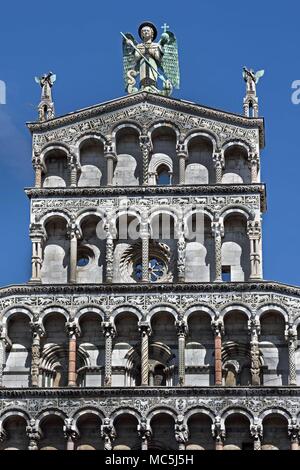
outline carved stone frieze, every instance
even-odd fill
[[[138,121],[143,128],[150,128],[153,122],[159,120],[165,120],[175,123],[183,135],[194,129],[202,128],[213,132],[218,135],[218,147],[230,139],[243,139],[254,149],[258,142],[264,146],[263,119],[248,119],[242,116],[204,107],[193,103],[171,99],[162,98],[146,93],[139,93],[133,97],[126,97],[63,116],[46,123],[29,123],[28,126],[33,134],[33,143],[36,149],[42,149],[47,143],[59,142],[67,144],[74,144],[83,133],[96,131],[104,135],[111,135],[114,128],[119,122],[128,121]]]

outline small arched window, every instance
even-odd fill
[[[164,165],[161,165],[157,170],[157,184],[160,185],[170,185],[171,183],[171,173],[168,167]]]

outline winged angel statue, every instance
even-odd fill
[[[260,70],[255,73],[253,69],[248,70],[246,67],[243,67],[243,77],[247,85],[247,93],[249,94],[256,95],[256,85],[261,77],[264,75],[264,70]]]
[[[162,94],[167,96],[171,95],[174,88],[179,88],[180,80],[179,71],[177,42],[174,33],[166,29],[166,25],[158,43],[154,42],[157,36],[157,30],[154,24],[147,22],[143,22],[139,27],[138,32],[142,42],[138,44],[131,33],[123,34],[123,62],[125,89],[128,93],[132,93],[142,90]],[[158,88],[157,79],[161,79],[163,83],[163,89]],[[139,89],[137,85],[137,78],[139,74]]]
[[[35,77],[35,81],[41,86],[42,90],[42,99],[51,99],[51,89],[53,85],[56,80],[56,75],[54,74],[50,71],[48,74],[44,74],[40,77]]]

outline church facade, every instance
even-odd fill
[[[30,202],[30,235],[32,242],[32,276],[27,284],[4,287],[0,291],[0,449],[66,449],[70,450],[105,449],[226,450],[299,449],[300,377],[300,288],[263,280],[262,216],[266,209],[266,191],[260,177],[260,153],[264,146],[264,121],[258,115],[256,94],[250,88],[244,101],[245,115],[233,114],[145,90],[60,117],[55,117],[50,88],[44,87],[38,122],[28,124],[32,137],[32,158],[35,171],[35,186],[25,190]],[[253,108],[253,116],[249,116],[249,103]]]

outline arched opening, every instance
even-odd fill
[[[178,382],[177,376],[178,374],[178,367],[176,359],[178,356],[178,343],[176,331],[174,323],[174,318],[169,312],[157,312],[151,319],[152,335],[150,336],[149,359],[149,384],[152,386],[164,385],[171,386]]]
[[[106,160],[104,156],[104,146],[102,141],[98,139],[94,138],[88,138],[81,143],[79,151],[80,151],[80,171],[78,177],[78,187],[97,187],[102,186],[106,184],[107,177],[106,175],[107,171],[106,166],[107,165]]]
[[[222,263],[223,279],[225,281],[244,281],[249,279],[251,270],[250,265],[250,242],[247,233],[247,224],[245,218],[239,214],[230,214],[225,218],[224,225],[224,235],[222,245]]]
[[[115,320],[116,332],[116,336],[114,339],[112,359],[113,366],[112,375],[112,384],[115,386],[135,386],[140,385],[140,337],[138,329],[138,318],[132,313],[125,312],[118,315]]]
[[[90,387],[94,386],[99,387],[104,385],[104,375],[105,353],[105,341],[101,326],[101,317],[93,312],[89,312],[82,316],[79,323],[81,331],[81,334],[77,341],[78,343],[78,349],[82,351],[86,357],[86,363],[82,368],[78,369],[78,385],[83,386]]]
[[[70,172],[67,159],[67,155],[64,151],[57,149],[53,149],[48,151],[45,156],[44,161],[46,172],[42,176],[42,188],[48,188],[65,187],[69,185]]]
[[[249,165],[248,158],[248,154],[247,150],[243,147],[239,145],[234,145],[227,148],[224,153],[225,168],[223,172],[222,183],[229,184],[240,184],[238,183],[251,184],[251,171]]]
[[[103,275],[103,271],[105,263],[105,254],[106,240],[104,237],[103,221],[99,216],[91,214],[83,218],[81,225],[82,239],[78,242],[77,253],[77,276],[76,278],[78,283],[102,283],[104,279]]]
[[[174,418],[166,413],[162,412],[155,415],[151,420],[150,424],[152,431],[152,435],[148,448],[150,450],[178,450],[178,445],[175,438],[175,432],[174,428],[175,424],[174,422]]]
[[[246,416],[241,414],[237,412],[229,415],[226,419],[225,422],[226,439],[225,442],[224,450],[253,450],[254,448],[253,440],[250,434],[250,424],[249,420]]]
[[[172,214],[161,212],[163,213],[156,213],[152,218],[150,224],[150,229],[151,239],[149,249],[149,282],[171,282],[177,274],[177,240],[175,230],[175,222]]]
[[[63,433],[63,420],[60,416],[54,415],[47,415],[42,421],[40,427],[41,427],[42,435],[39,444],[39,450],[66,450],[66,440]]]
[[[196,311],[188,316],[188,333],[186,340],[185,360],[186,372],[185,384],[188,386],[203,386],[214,385],[214,342],[213,331],[211,325],[211,319],[210,315],[202,311]]]
[[[171,185],[171,175],[170,168],[163,164],[162,164],[158,167],[157,172],[156,184],[162,186]]]
[[[288,385],[288,346],[285,337],[285,321],[283,316],[281,313],[274,311],[269,311],[263,313],[260,319],[261,327],[261,331],[259,344],[264,358],[264,373],[263,377],[264,385],[271,386]]]
[[[117,416],[114,422],[116,433],[116,438],[114,442],[113,450],[140,450],[140,440],[137,431],[137,427],[138,423],[137,418],[130,414],[124,412],[124,414]]]
[[[41,340],[41,362],[42,386],[47,387],[64,387],[68,385],[68,341],[65,329],[65,318],[62,314],[54,313],[50,313],[46,318],[44,322],[45,334]]]
[[[114,171],[113,184],[116,186],[134,186],[139,184],[139,175],[142,175],[142,157],[139,139],[139,134],[137,130],[131,127],[124,127],[117,132],[116,137],[116,142],[117,160]]]
[[[101,437],[101,426],[102,422],[98,415],[88,412],[80,416],[77,421],[77,426],[79,434],[78,438],[75,442],[76,450],[103,450],[103,440]]]
[[[250,339],[248,331],[248,318],[246,314],[236,310],[234,310],[227,313],[224,318],[224,324],[225,332],[222,347],[222,356],[224,383],[225,386],[234,386],[243,385],[248,386],[252,384],[251,375],[251,370]]]
[[[279,414],[274,413],[265,417],[263,421],[263,431],[262,450],[290,450],[290,442],[288,436],[288,424],[287,419],[283,416]]]
[[[26,433],[26,421],[24,417],[19,415],[10,416],[4,420],[3,427],[5,434],[5,439],[0,441],[0,450],[27,450],[28,448],[29,441],[28,437]]]
[[[116,237],[114,241],[114,266],[118,266],[118,269],[114,269],[113,276],[113,282],[120,283],[132,283],[137,282],[140,280],[136,274],[136,265],[141,264],[142,254],[142,245],[140,237],[140,226],[138,218],[134,215],[125,213],[119,215],[116,221]]]
[[[68,283],[69,251],[69,241],[67,237],[67,224],[65,218],[53,216],[46,222],[45,229],[47,236],[43,252],[43,262],[41,270],[41,277],[42,283],[47,284]]]
[[[208,216],[200,212],[195,212],[187,219],[185,228],[186,236],[185,263],[185,282],[208,282],[214,280],[215,276],[214,247],[214,239],[211,227],[211,221]]]
[[[30,325],[30,318],[21,312],[13,315],[8,319],[7,332],[8,336],[11,342],[11,347],[7,350],[5,365],[3,372],[3,385],[6,387],[28,387],[30,384],[31,350],[32,338],[32,333]]]
[[[188,146],[188,163],[186,167],[185,174],[185,184],[195,185],[206,184],[211,184],[215,182],[215,173],[213,161],[213,145],[211,140],[203,136],[196,136],[190,140]]]
[[[212,434],[212,422],[211,418],[207,415],[199,412],[192,415],[188,420],[189,438],[186,446],[186,450],[192,451],[193,450],[215,450],[215,443]]]
[[[152,133],[153,152],[149,164],[149,184],[159,184],[159,172],[162,170],[166,172],[164,175],[161,175],[160,179],[162,179],[163,185],[168,184],[178,184],[179,180],[179,167],[177,159],[176,148],[177,137],[175,131],[170,127],[166,126],[156,127]],[[169,176],[169,183],[163,182],[167,180],[167,172]]]

